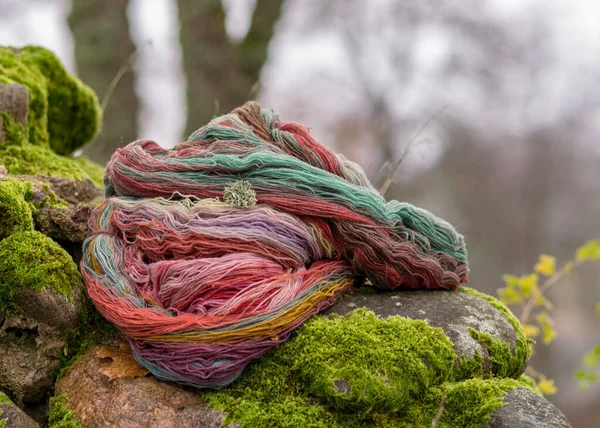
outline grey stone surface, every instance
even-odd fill
[[[507,393],[504,400],[505,405],[493,412],[489,421],[481,428],[528,428],[532,427],[541,428],[570,428],[571,426],[566,418],[552,403],[529,390],[524,388],[518,388]]]
[[[14,121],[20,123],[25,127],[27,124],[27,119],[29,100],[28,90],[23,85],[17,84],[4,84],[0,83],[0,113],[6,113],[11,116]],[[4,141],[5,135],[2,116],[0,119],[0,142]]]
[[[483,359],[483,371],[491,373],[492,368],[486,348],[472,338],[469,332],[469,328],[488,334],[495,338],[507,343],[513,350],[517,340],[517,333],[505,316],[486,300],[472,294],[461,292],[437,291],[384,291],[364,294],[359,292],[340,298],[334,305],[323,312],[323,314],[335,313],[344,315],[357,308],[366,307],[382,318],[395,315],[427,321],[430,326],[442,328],[453,344],[458,359],[473,358],[477,352]]]
[[[2,402],[0,405],[0,425],[3,421],[6,428],[38,428],[40,425],[37,423],[12,402]],[[0,398],[2,398],[3,393],[0,393]]]

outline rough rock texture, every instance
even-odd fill
[[[224,414],[209,408],[201,399],[201,394],[197,391],[158,381],[153,376],[137,377],[120,377],[110,381],[105,369],[111,360],[98,353],[98,346],[74,363],[67,373],[59,381],[56,386],[56,395],[66,394],[68,407],[83,426],[106,427],[118,426],[123,427],[195,427],[214,428],[221,427],[224,419]],[[226,425],[232,428],[240,425]]]
[[[38,428],[39,426],[33,419],[26,414],[18,407],[8,399],[5,395],[0,392],[0,427],[4,423],[5,428]]]
[[[430,326],[442,328],[453,344],[458,360],[471,359],[477,355],[482,357],[483,375],[488,375],[494,373],[488,349],[471,335],[469,328],[490,335],[501,342],[508,344],[511,350],[515,348],[518,338],[517,333],[509,321],[502,313],[483,298],[468,293],[439,291],[388,291],[374,293],[356,293],[342,297],[338,302],[324,312],[325,315],[334,313],[344,315],[359,307],[366,307],[382,318],[397,315],[426,321]],[[524,371],[526,361],[521,365]],[[522,373],[514,373],[515,378]]]
[[[36,228],[46,235],[58,241],[80,244],[90,233],[88,221],[94,204],[103,199],[103,191],[97,187],[89,180],[76,180],[53,177],[20,175],[14,177],[24,181],[32,182],[34,187],[34,193],[32,202],[40,207],[34,217]],[[42,203],[46,199],[49,203]]]
[[[84,202],[90,203],[102,200],[104,196],[103,190],[93,185],[92,181],[86,180],[72,180],[56,177],[50,177],[38,176],[33,180],[34,184],[40,181],[49,184],[53,192],[61,199],[71,204],[76,204]]]
[[[72,300],[51,290],[45,290],[42,292],[36,290],[24,289],[19,290],[13,297],[13,304],[18,309],[17,313],[20,315],[51,327],[55,328],[61,332],[77,328],[78,324],[79,310],[78,306],[82,299],[82,290],[73,287],[72,294]]]
[[[548,402],[527,389],[520,381],[508,378],[472,379],[453,381],[443,374],[452,370],[454,356],[453,347],[461,346],[459,333],[453,342],[438,328],[433,329],[422,322],[390,316],[405,301],[407,314],[415,309],[414,318],[422,318],[427,309],[416,309],[417,298],[427,299],[423,307],[433,311],[435,301],[444,314],[436,316],[439,323],[453,325],[452,331],[467,327],[488,332],[508,347],[520,340],[517,333],[508,334],[512,327],[503,314],[484,298],[468,293],[422,292],[392,292],[349,295],[327,312],[348,313],[343,317],[315,317],[298,329],[289,341],[251,365],[235,383],[221,390],[202,392],[158,381],[135,364],[128,347],[124,348],[134,362],[133,367],[121,363],[97,346],[75,362],[57,384],[54,399],[62,403],[62,412],[85,426],[182,426],[215,427],[223,425],[226,413],[243,426],[316,426],[320,427],[379,426],[376,420],[385,421],[381,426],[401,426],[429,427],[435,418],[441,427],[479,427],[493,413],[486,427],[569,426],[564,416]],[[410,359],[389,366],[384,362],[397,357],[383,353],[381,362],[375,358],[381,349],[376,343],[394,344],[390,334],[398,338],[398,353]],[[382,386],[368,375],[386,373]],[[411,377],[399,382],[397,370],[405,371]],[[412,398],[401,399],[405,391],[421,391]],[[352,312],[358,306],[365,307],[379,314],[379,318],[364,310]],[[466,315],[468,311],[487,313],[486,318]],[[411,364],[413,354],[424,366]],[[443,376],[435,381],[429,378],[439,372]],[[330,376],[334,379],[330,388],[327,380]],[[396,384],[401,388],[389,395]],[[499,409],[504,395],[506,406]],[[365,395],[352,393],[358,391],[368,391]],[[417,347],[424,345],[423,356]],[[209,408],[208,402],[220,410]],[[417,388],[421,381],[425,389]],[[467,308],[461,314],[460,306]],[[374,396],[376,403],[368,402]]]
[[[17,404],[36,403],[43,400],[49,391],[60,363],[59,357],[66,345],[65,331],[78,327],[78,305],[81,301],[81,290],[74,289],[72,301],[63,296],[48,290],[41,291],[25,289],[20,289],[12,299],[16,310],[0,315],[0,389],[8,393]]]
[[[7,175],[4,168],[0,165],[0,182],[7,180],[18,181],[33,187],[33,193],[30,199],[21,202],[32,203],[36,208],[33,217],[36,229],[60,243],[76,243],[78,249],[83,241],[90,233],[88,221],[94,205],[103,199],[103,192],[89,180],[77,180],[39,175]]]
[[[507,393],[504,399],[505,406],[493,411],[489,421],[481,428],[527,428],[531,427],[544,428],[567,428],[572,427],[566,418],[553,404],[529,390],[524,388],[518,388]]]
[[[29,102],[28,91],[23,85],[17,84],[4,84],[0,83],[0,111],[9,114],[16,122],[20,123],[23,127],[27,127],[27,118]],[[4,141],[5,137],[2,117],[0,115],[0,143]]]

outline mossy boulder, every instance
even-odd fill
[[[503,402],[503,406],[494,411],[488,421],[482,428],[528,428],[532,427],[545,428],[567,427],[571,426],[565,416],[551,403],[529,389],[521,388],[517,388],[509,391],[504,395]]]
[[[478,427],[487,421],[494,410],[502,406],[504,393],[516,388],[529,388],[524,383],[512,378],[470,379],[456,381],[455,369],[457,358],[453,343],[441,327],[432,327],[425,321],[390,315],[384,319],[365,309],[355,309],[343,315],[315,316],[296,331],[293,338],[249,367],[240,380],[224,390],[204,394],[211,404],[229,414],[228,421],[239,422],[244,426],[387,427],[430,427],[435,419],[438,426],[453,427]],[[440,303],[442,291],[430,295]]]
[[[93,328],[91,324],[95,315],[85,300],[81,277],[73,258],[81,255],[81,243],[89,231],[87,223],[94,202],[102,198],[102,191],[88,180],[81,181],[41,176],[10,176],[4,168],[0,169],[0,390],[8,393],[13,401],[44,424],[48,396],[60,368],[84,345]],[[70,254],[50,236],[58,240],[69,250]],[[11,420],[11,426],[17,423]]]
[[[96,426],[141,420],[150,427],[157,423],[148,408],[160,403],[159,413],[169,421],[193,420],[198,427],[234,426],[305,427],[479,427],[491,421],[502,422],[506,415],[494,416],[508,401],[509,394],[517,390],[526,390],[535,395],[530,385],[517,379],[496,377],[475,370],[471,379],[455,380],[458,360],[454,343],[442,327],[432,327],[427,321],[392,315],[382,317],[367,309],[355,308],[343,315],[336,314],[315,316],[292,333],[289,340],[250,365],[233,384],[220,390],[204,391],[194,394],[187,388],[159,382],[151,376],[134,377],[116,376],[100,353],[93,349],[74,363],[57,384],[56,393],[63,396],[63,406],[84,426]],[[456,293],[433,292],[428,296],[440,305]],[[523,415],[511,413],[512,421],[526,421],[536,409],[530,409]],[[471,303],[488,304],[485,299],[475,296]],[[538,406],[547,406],[548,402],[539,397]],[[123,410],[123,402],[136,403]],[[170,399],[156,400],[165,395]],[[569,427],[567,422],[557,427]]]
[[[83,292],[81,277],[70,255],[54,241],[36,230],[12,234],[0,242],[0,314],[2,319],[0,325],[0,389],[8,393],[17,404],[37,403],[43,400],[51,387],[67,343],[69,333],[78,329]]]
[[[279,358],[285,357],[282,362],[291,369],[295,381],[302,385],[307,394],[318,398],[332,410],[348,413],[365,420],[382,413],[402,413],[429,388],[444,383],[456,358],[451,343],[442,330],[429,327],[426,322],[409,320],[399,317],[391,317],[384,321],[378,318],[373,312],[358,310],[346,316],[316,317],[304,327],[296,337],[280,352]]]
[[[397,315],[427,322],[428,326],[441,328],[452,343],[453,349],[456,354],[452,376],[452,380],[462,380],[475,377],[488,378],[492,376],[518,378],[524,371],[530,355],[529,343],[519,322],[505,305],[496,299],[467,287],[462,287],[459,292],[439,291],[372,292],[369,288],[343,297],[323,314],[346,314],[360,307],[367,307],[383,319]]]
[[[0,179],[0,211],[2,214],[0,217],[0,240],[14,233],[24,232],[33,230],[33,213],[35,209],[31,201],[33,194],[33,187],[30,183],[12,179],[4,180]]]
[[[81,278],[76,266],[71,257],[62,247],[48,237],[37,231],[31,231],[14,234],[0,241],[0,310],[7,311],[11,309],[14,295],[21,290],[44,290],[72,299],[74,289],[80,289],[82,285]]]
[[[10,174],[17,175],[39,175],[59,177],[74,180],[82,180],[89,179],[98,187],[103,187],[103,167],[92,162],[86,158],[82,157],[59,156],[50,149],[46,147],[35,146],[29,143],[25,143],[21,145],[4,145],[0,144],[0,164],[4,166]]]
[[[32,220],[36,230],[61,243],[78,262],[81,254],[81,243],[90,235],[89,220],[91,211],[103,198],[103,191],[88,180],[75,180],[37,175],[2,176],[0,172],[0,208],[5,209],[6,216],[0,217],[0,239],[16,232],[32,230]]]
[[[20,49],[0,47],[0,164],[12,175],[40,175],[60,177],[75,180],[91,179],[97,186],[102,187],[103,168],[82,157],[71,157],[72,152],[90,141],[100,129],[101,113],[97,98],[93,91],[68,72],[53,53],[41,47],[29,46]]]
[[[19,49],[0,47],[0,83],[6,85],[20,84],[26,88],[29,94],[29,104],[26,129],[26,135],[29,142],[34,145],[52,148],[55,153],[62,155],[70,154],[93,138],[99,130],[101,122],[101,110],[95,93],[78,79],[67,71],[58,58],[51,52],[41,47],[29,46]]]

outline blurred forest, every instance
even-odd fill
[[[104,130],[82,153],[103,164],[116,148],[144,136],[170,147],[216,115],[225,113],[252,97],[289,118],[308,124],[319,141],[361,164],[378,187],[400,157],[405,155],[398,176],[385,196],[419,205],[448,220],[467,238],[471,267],[471,286],[493,295],[502,285],[502,274],[527,274],[541,253],[550,253],[565,261],[582,242],[600,235],[600,4],[583,0],[579,7],[569,1],[431,0],[417,2],[406,0],[202,0],[0,0],[0,44],[27,39],[27,22],[43,10],[52,10],[59,26],[70,29],[74,68],[82,79],[97,91],[101,100],[112,90],[106,104]],[[533,366],[556,380],[559,394],[549,397],[577,427],[600,417],[600,386],[581,392],[572,377],[583,354],[600,341],[599,319],[592,314],[600,295],[600,266],[588,265],[551,290],[558,338],[549,346],[538,345]],[[415,137],[414,132],[433,117],[431,124]],[[7,22],[17,22],[11,34],[6,30]],[[174,141],[160,141],[161,135],[174,135]]]

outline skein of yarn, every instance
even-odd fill
[[[94,211],[91,222],[94,233],[84,244],[82,270],[90,298],[104,317],[118,326],[129,339],[137,361],[159,378],[199,387],[222,387],[232,382],[250,362],[287,339],[292,331],[313,315],[333,303],[340,294],[350,291],[357,278],[368,278],[376,288],[440,288],[454,290],[468,278],[467,256],[463,238],[446,222],[410,204],[384,200],[370,184],[360,167],[327,149],[312,138],[304,125],[281,121],[276,114],[252,101],[226,115],[215,119],[170,151],[149,140],[136,141],[115,152],[105,171],[106,201]]]

